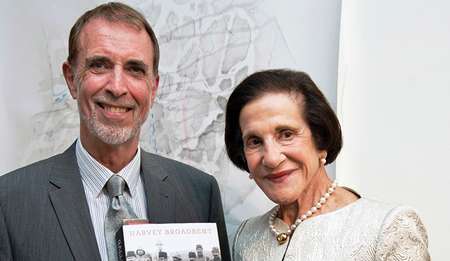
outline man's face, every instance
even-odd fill
[[[79,52],[76,58],[76,65],[71,66],[66,63],[63,67],[64,74],[73,98],[77,99],[80,116],[80,136],[88,142],[95,140],[99,140],[107,144],[121,144],[132,141],[138,142],[140,129],[147,116],[154,99],[158,84],[159,77],[153,73],[153,46],[150,38],[144,29],[140,30],[130,25],[120,22],[109,22],[103,19],[95,19],[87,23],[81,32],[78,47]]]

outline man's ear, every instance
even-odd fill
[[[159,74],[157,74],[154,78],[153,85],[152,83],[151,90],[151,103],[152,105],[156,96],[157,91],[159,86]]]
[[[62,66],[62,70],[64,75],[65,80],[69,89],[69,91],[73,99],[77,99],[77,88],[75,82],[74,68],[66,61],[67,62],[64,62]]]

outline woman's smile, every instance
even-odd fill
[[[289,170],[285,170],[277,172],[272,173],[266,176],[265,178],[272,182],[277,183],[282,183],[288,179],[293,173],[295,170],[296,169],[291,169]]]

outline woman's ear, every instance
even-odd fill
[[[327,159],[327,151],[322,151],[320,152],[319,153],[319,160],[321,165],[325,165],[327,162],[326,157]]]

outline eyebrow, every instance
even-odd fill
[[[244,141],[248,139],[250,137],[255,136],[255,135],[251,133],[246,133],[248,134],[242,135],[242,140]]]
[[[86,58],[85,63],[87,65],[89,65],[93,63],[93,62],[112,63],[112,61],[108,58],[109,57],[96,55],[91,57]],[[146,71],[148,71],[149,66],[142,61],[141,60],[133,59],[129,59],[125,64],[125,66],[135,66],[140,68]]]
[[[111,62],[111,61],[108,57],[102,56],[95,55],[97,56],[94,56],[86,58],[85,63],[87,65],[89,65],[93,63],[94,62]]]
[[[149,66],[142,61],[141,60],[131,59],[132,60],[128,60],[125,64],[127,66],[135,66],[140,68],[147,72],[149,67]]]
[[[282,126],[277,126],[275,130],[278,131],[285,130],[283,129],[288,129],[299,132],[299,133],[303,133],[303,132],[305,128],[303,127],[294,127],[290,125],[280,125]]]
[[[303,134],[305,130],[305,128],[304,126],[298,127],[294,127],[290,125],[284,124],[283,125],[277,126],[275,129],[276,132],[278,132],[282,130],[288,129],[296,132],[300,134]],[[244,133],[242,133],[242,140],[244,140],[248,138],[248,137],[257,136],[253,130],[251,130],[244,135]]]

